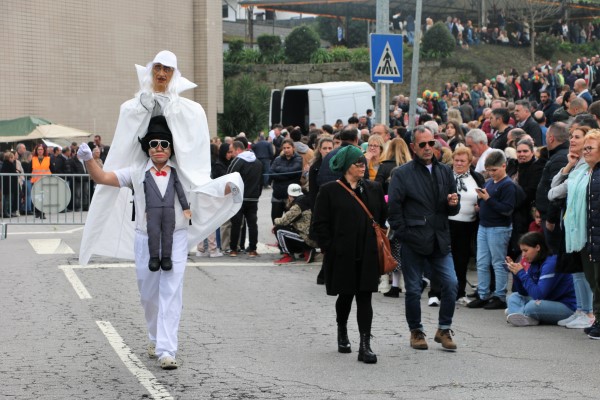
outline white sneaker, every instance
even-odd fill
[[[570,329],[582,329],[590,327],[593,323],[594,323],[595,319],[594,317],[590,318],[585,313],[581,313],[579,316],[568,323],[565,326]]]
[[[509,314],[507,317],[507,322],[511,323],[513,325],[518,327],[529,326],[534,326],[539,325],[539,321],[535,319],[520,313],[512,313],[514,314]]]
[[[210,258],[224,257],[223,253],[217,250],[218,251],[216,251],[212,253],[210,253]]]
[[[209,257],[209,254],[207,252],[201,251],[197,251],[196,253],[196,257]]]
[[[437,307],[440,305],[440,301],[439,298],[434,296],[435,297],[430,297],[428,301],[428,306],[433,307]]]
[[[466,305],[471,302],[471,300],[465,296],[460,298],[455,303],[463,306],[467,306]]]
[[[582,311],[577,311],[569,317],[565,319],[558,321],[557,324],[558,326],[562,326],[564,327],[569,323],[576,319],[581,315],[582,315]]]

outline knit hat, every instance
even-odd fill
[[[334,172],[338,172],[345,173],[349,169],[351,165],[357,162],[364,162],[366,165],[366,160],[364,157],[362,152],[359,148],[352,145],[342,147],[330,160],[329,163],[330,169]]]
[[[287,192],[289,196],[293,197],[297,197],[303,195],[303,193],[300,185],[296,184],[290,184],[288,187]]]

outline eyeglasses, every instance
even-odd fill
[[[380,148],[381,146],[377,144],[369,144],[368,147],[371,148]]]
[[[354,166],[358,168],[366,168],[366,167],[365,163],[361,162],[356,162],[358,163],[353,163]]]
[[[435,140],[431,140],[433,141],[422,142],[418,143],[418,147],[422,149],[426,147],[424,146],[434,147],[436,142]]]
[[[599,149],[596,147],[588,146],[584,146],[586,147],[583,147],[583,152],[591,152],[593,150]]]
[[[173,67],[165,66],[161,64],[154,64],[153,67],[153,71],[157,73],[159,73],[162,69],[165,73],[169,74],[173,73],[174,69]]]
[[[170,142],[166,140],[160,140],[156,139],[154,140],[150,140],[149,143],[150,148],[156,149],[160,144],[160,146],[163,149],[168,149],[170,146]]]

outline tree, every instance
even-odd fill
[[[349,48],[362,47],[367,46],[367,37],[368,39],[367,31],[368,25],[366,21],[350,20],[347,26],[347,33],[346,30],[346,25],[343,18],[316,17],[316,30],[322,39],[328,41],[334,46],[342,44]],[[342,27],[344,31],[344,38],[343,43],[339,43],[337,35],[338,27]]]
[[[422,44],[422,53],[428,57],[435,58],[445,58],[451,55],[456,47],[456,41],[444,23],[438,22],[432,26],[429,30],[424,33]]]
[[[320,37],[313,29],[305,25],[296,28],[285,38],[285,55],[288,63],[294,64],[295,63],[308,63],[313,52],[317,50],[320,46]]]
[[[245,75],[239,79],[226,79],[224,82],[224,109],[223,113],[218,115],[218,129],[221,134],[235,136],[240,132],[245,132],[248,138],[255,137],[261,129],[268,127],[268,114],[270,98],[270,89],[265,85],[257,83],[250,76]]]
[[[562,10],[562,0],[547,0],[543,1],[535,0],[504,0],[504,3],[507,16],[518,24],[528,23],[530,28],[531,58],[532,63],[535,63],[535,44],[537,37],[536,27],[540,21],[551,18],[557,14]]]

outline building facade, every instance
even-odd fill
[[[148,0],[88,2],[76,0],[49,1],[39,0],[2,0],[0,7],[0,119],[11,119],[33,114],[51,121],[101,135],[107,145],[112,140],[121,104],[132,97],[139,88],[134,64],[146,65],[159,50],[169,49],[178,56],[178,66],[184,76],[197,84],[197,88],[183,95],[202,104],[206,111],[212,136],[217,135],[217,113],[223,111],[222,32],[222,7],[219,1],[205,0],[181,0],[174,2]]]

